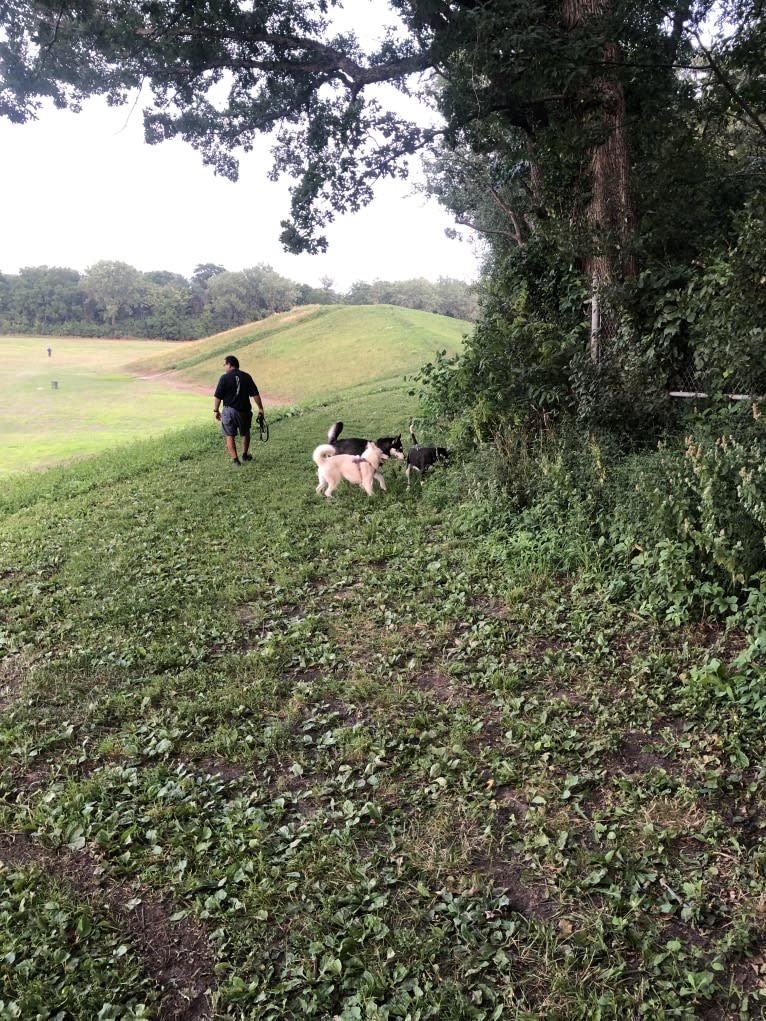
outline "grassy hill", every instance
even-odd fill
[[[455,353],[472,324],[428,313],[387,306],[334,306],[301,308],[195,342],[173,343],[152,341],[17,337],[0,338],[3,372],[0,378],[0,479],[24,470],[39,469],[162,434],[175,448],[183,443],[181,432],[190,426],[210,419],[210,397],[220,373],[224,354],[237,353],[244,367],[253,372],[271,415],[276,409],[324,400],[337,405],[336,417],[344,415],[337,399],[386,388],[400,388],[404,376],[415,372],[441,349]],[[34,429],[30,432],[27,413],[31,401],[35,409]]]
[[[154,439],[38,476],[9,479],[0,498],[0,1018],[259,1021],[438,1019],[442,1021],[594,1021],[763,1019],[766,855],[762,680],[741,656],[741,636],[707,622],[678,628],[608,599],[596,576],[559,575],[533,534],[518,531],[481,466],[459,459],[407,492],[400,463],[385,466],[389,489],[370,498],[346,485],[332,502],[316,496],[311,450],[328,428],[327,406],[273,416],[271,438],[242,469],[231,469],[214,427],[187,428],[174,445]],[[402,384],[385,391],[341,395],[344,417],[371,430],[404,427],[413,408]]]
[[[306,306],[182,346],[176,350],[131,364],[130,368],[138,373],[165,372],[168,378],[208,387],[220,374],[223,356],[234,352],[273,404],[281,406],[328,398],[334,394],[367,391],[400,382],[404,375],[416,371],[442,348],[451,354],[460,350],[465,335],[471,330],[473,324],[430,313],[384,305],[368,306]]]

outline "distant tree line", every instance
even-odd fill
[[[299,283],[282,276],[266,263],[235,272],[211,263],[198,265],[190,279],[168,271],[141,272],[125,262],[100,260],[82,273],[72,269],[43,266],[22,268],[18,275],[0,274],[0,334],[103,336],[126,336],[183,340],[203,337],[304,304],[391,304],[471,320],[476,316],[476,297],[472,286],[457,279],[441,278],[435,283],[422,278],[400,281],[355,282],[346,295],[334,290],[331,278],[323,278],[321,288]]]

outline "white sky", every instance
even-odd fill
[[[48,265],[83,270],[99,260],[121,260],[142,271],[169,270],[190,277],[197,263],[217,263],[234,272],[264,262],[296,282],[318,285],[322,277],[332,277],[334,289],[345,292],[357,280],[453,277],[470,281],[478,277],[478,261],[471,241],[448,240],[443,231],[454,223],[436,202],[414,193],[411,182],[382,182],[372,205],[358,213],[337,219],[328,229],[329,251],[321,256],[287,255],[279,244],[280,221],[289,215],[288,180],[272,184],[266,176],[270,161],[268,140],[240,160],[240,178],[237,184],[215,176],[191,147],[177,139],[150,147],[144,141],[140,109],[108,108],[101,99],[92,99],[79,114],[48,109],[33,123],[18,126],[0,118],[0,185],[3,209],[0,230],[0,273],[15,274],[23,267]]]
[[[83,271],[98,260],[121,260],[142,271],[167,270],[190,277],[198,263],[215,263],[235,272],[264,262],[295,282],[319,285],[322,277],[332,278],[336,290],[345,291],[357,280],[453,277],[469,281],[477,279],[479,262],[471,239],[451,240],[443,232],[455,223],[437,203],[413,192],[412,183],[387,181],[377,186],[375,202],[360,212],[337,219],[326,231],[330,247],[324,255],[287,255],[279,244],[280,220],[289,217],[288,179],[274,184],[267,179],[270,143],[265,137],[252,153],[241,155],[238,183],[215,176],[192,148],[178,139],[152,146],[144,143],[141,109],[109,108],[99,97],[86,104],[81,114],[48,109],[33,123],[17,126],[0,118],[2,218],[0,222],[0,272],[13,275],[26,266],[61,266]],[[353,1],[332,14],[337,28],[354,30],[367,46],[379,40],[383,26],[398,22],[385,0]],[[416,117],[415,106],[390,87],[382,87],[401,112]]]

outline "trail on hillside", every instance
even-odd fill
[[[137,379],[153,382],[159,382],[168,387],[180,391],[189,392],[212,397],[218,379],[211,382],[209,387],[179,379],[177,373],[173,371],[162,371],[160,372],[148,373],[144,372],[135,375]],[[282,393],[268,393],[260,391],[264,405],[271,408],[282,407],[289,407],[297,402],[295,395]]]

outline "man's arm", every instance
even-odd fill
[[[213,412],[217,419],[220,413],[220,405],[223,395],[223,385],[224,377],[220,378],[213,394],[214,400]]]
[[[252,401],[256,404],[260,416],[264,414],[264,410],[261,397],[258,391],[257,387],[253,381],[253,392],[250,396]]]

